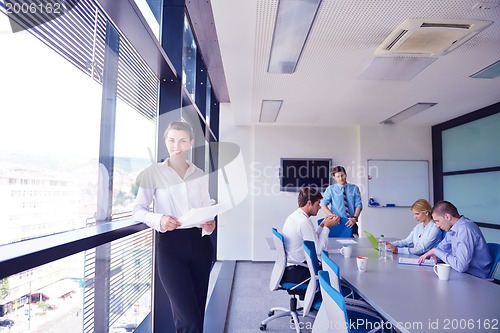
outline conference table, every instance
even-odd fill
[[[342,247],[342,242],[354,240],[330,238],[328,246],[329,255],[340,267],[341,279],[385,318],[384,327],[396,329],[401,332],[492,332],[500,330],[500,286],[490,281],[452,270],[448,281],[439,280],[432,266],[406,265],[398,263],[398,257],[410,257],[404,254],[394,254],[394,260],[379,260],[377,251],[372,246],[366,238],[357,238],[355,244],[350,244],[353,249],[351,258],[346,258],[337,251]],[[369,258],[367,272],[361,272],[357,270],[356,256],[365,256]]]

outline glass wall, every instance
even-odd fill
[[[497,104],[445,123],[433,127],[435,200],[445,199],[456,205],[460,214],[464,215],[476,222],[481,228],[485,237],[488,242],[500,243],[500,222],[497,215],[500,210],[500,150],[498,146],[500,139],[500,106]]]
[[[500,209],[500,171],[494,171],[495,167],[500,167],[500,150],[497,145],[500,141],[500,113],[498,113],[442,131],[443,181],[444,198],[454,203],[462,214],[467,216],[475,221],[480,222],[500,225],[498,221],[498,213]]]
[[[195,39],[187,16],[185,16],[184,24],[183,59],[183,73],[182,81],[192,99],[195,100],[196,74],[196,57],[197,47]]]
[[[84,281],[83,277],[84,253],[79,253],[72,256],[61,259],[42,266],[39,266],[4,279],[5,284],[8,294],[3,300],[4,319],[12,320],[9,332],[13,333],[34,332],[71,332],[73,328],[82,326]]]
[[[112,216],[102,215],[107,223],[130,214],[135,191],[136,176],[150,161],[155,151],[157,99],[159,81],[126,39],[122,37],[92,1],[83,0],[63,18],[76,27],[73,31],[61,30],[62,18],[13,34],[7,15],[0,14],[0,42],[3,51],[0,56],[3,67],[0,88],[2,92],[2,117],[0,127],[0,197],[6,209],[0,211],[0,245],[37,239],[94,225],[99,211],[112,211]],[[137,326],[151,310],[150,294],[152,279],[152,233],[149,229],[105,245],[6,277],[1,278],[0,315],[13,321],[10,332],[101,332]],[[112,188],[111,200],[106,200],[106,188]],[[109,295],[107,299],[96,299],[96,295]],[[93,13],[87,16],[79,16],[82,12]],[[108,309],[103,317],[101,309]]]
[[[122,332],[134,330],[152,310],[151,293],[153,276],[153,231],[131,219],[131,210],[136,191],[136,178],[140,171],[157,158],[159,74],[152,70],[134,47],[93,0],[69,1],[72,9],[59,17],[14,33],[7,16],[4,2],[0,0],[0,61],[4,64],[0,81],[2,96],[0,129],[0,198],[2,205],[0,212],[0,248],[0,318],[12,320],[11,332]],[[192,102],[195,88],[196,42],[191,27],[187,27],[185,56],[184,95],[188,91]],[[185,117],[196,127],[201,146],[205,148],[206,119],[200,118],[195,104]],[[161,23],[162,0],[146,0],[156,22]],[[13,17],[23,28],[27,18]],[[148,22],[150,29],[155,30],[155,25]]]
[[[158,40],[160,40],[160,33],[161,13],[163,2],[162,0],[134,0],[156,38]]]
[[[54,333],[81,332],[96,332],[104,330],[94,327],[94,315],[96,306],[95,295],[102,278],[96,275],[98,262],[94,259],[98,250],[94,248],[20,273],[3,279],[2,288],[8,292],[2,301],[4,319],[12,320],[9,333],[41,332]],[[112,272],[107,282],[110,290],[110,318],[108,326],[109,332],[131,331],[137,327],[151,311],[151,289],[152,257],[151,253],[152,233],[149,229],[107,244],[111,249],[109,257],[99,259],[109,261]]]
[[[0,125],[0,198],[5,208],[0,211],[0,225],[3,231],[0,235],[0,244],[18,241],[84,227],[94,217],[97,200],[97,182],[99,146],[100,117],[102,86],[97,82],[49,48],[27,31],[12,33],[7,16],[0,14],[0,34],[2,73],[0,84],[2,95],[2,117]]]
[[[448,129],[442,132],[443,156],[443,171],[448,172],[493,167],[500,165],[500,151],[498,146],[500,142],[500,113]]]

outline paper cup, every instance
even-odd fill
[[[366,272],[367,268],[368,260],[368,258],[363,256],[358,256],[357,259],[357,264],[358,270],[362,272]]]

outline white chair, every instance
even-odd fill
[[[345,333],[351,333],[364,332],[371,333],[383,330],[380,317],[371,316],[373,312],[362,308],[357,308],[356,311],[348,311],[346,304],[346,300],[344,296],[330,284],[329,272],[321,269],[318,274],[322,298],[322,304],[321,306],[326,314],[328,327],[320,327],[314,324],[312,333],[322,333],[326,331],[330,332]],[[355,324],[351,326],[351,321],[355,323],[360,323],[360,325]],[[374,329],[368,330],[369,327]]]
[[[341,283],[340,267],[331,259],[326,251],[322,251],[321,255],[322,261],[322,269],[328,271],[330,279],[330,284],[338,291],[344,296],[345,300],[347,306],[362,307],[372,311],[375,311],[372,306],[367,303],[366,301],[358,299],[354,299],[353,294],[355,293],[349,287],[345,286]]]
[[[265,331],[269,322],[275,319],[283,317],[290,316],[293,321],[297,333],[300,333],[299,316],[303,313],[303,308],[297,306],[298,302],[297,297],[302,298],[304,297],[310,278],[297,284],[296,283],[284,282],[281,281],[287,264],[287,260],[283,236],[278,232],[276,228],[272,228],[273,238],[276,250],[276,260],[271,275],[269,287],[271,291],[284,290],[288,292],[291,295],[289,308],[279,307],[274,307],[269,310],[268,317],[261,322],[260,329],[261,331]],[[302,263],[293,263],[296,264],[306,266]]]
[[[314,242],[310,241],[304,241],[303,244],[306,257],[306,262],[308,266],[311,277],[308,286],[304,300],[304,307],[303,314],[307,315],[311,317],[315,317],[313,325],[313,332],[328,333],[336,331],[330,329],[328,319],[325,308],[322,305],[321,293],[319,291],[318,272],[320,268]]]

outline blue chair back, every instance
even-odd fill
[[[273,239],[276,249],[276,257],[272,272],[271,273],[271,278],[269,283],[269,287],[271,291],[282,289],[287,290],[291,294],[296,293],[294,294],[304,294],[307,287],[307,283],[300,284],[289,282],[281,281],[287,264],[286,251],[284,245],[284,238],[282,234],[278,232],[276,228],[272,228]]]
[[[315,274],[313,275],[316,275],[319,270],[319,264],[314,242],[312,241],[305,240],[304,243],[304,249],[306,253],[306,260],[308,256],[311,260],[312,267],[314,268],[314,272],[310,272]]]
[[[308,266],[311,278],[308,284],[303,304],[303,315],[304,317],[308,315],[311,309],[319,310],[321,304],[321,297],[320,293],[317,293],[319,287],[319,283],[317,279],[317,275],[319,270],[319,264],[314,241],[303,240],[303,245],[306,257],[307,266]]]
[[[338,265],[330,258],[327,252],[323,250],[321,255],[322,261],[322,269],[328,272],[330,280],[329,278],[330,285],[336,289],[337,291],[341,291],[340,282],[340,269]]]
[[[335,237],[342,238],[348,238],[352,237],[352,233],[353,229],[346,226],[345,223],[346,223],[348,219],[346,218],[341,217],[340,220],[340,224],[330,227],[329,237],[331,238]],[[323,218],[318,220],[318,226],[323,220]]]
[[[500,260],[500,244],[496,243],[487,243],[488,248],[493,260],[492,265],[488,278],[494,278],[498,269],[499,264]]]
[[[321,269],[318,273],[318,277],[321,288],[321,293],[323,300],[323,305],[328,315],[329,323],[335,327],[337,332],[349,332],[349,320],[347,314],[346,303],[344,297],[336,289],[331,286],[328,272]]]

